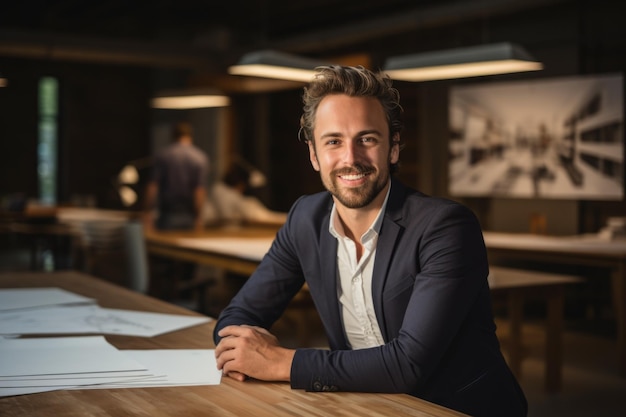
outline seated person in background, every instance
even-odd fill
[[[205,209],[205,222],[244,223],[242,222],[261,223],[283,224],[286,219],[286,213],[269,210],[258,198],[246,194],[251,184],[251,173],[247,168],[236,162],[233,162],[223,177],[221,181],[215,183],[212,188]]]
[[[410,394],[476,417],[522,417],[527,415],[526,398],[502,356],[491,309],[487,256],[480,225],[471,210],[455,202],[429,196],[407,187],[393,176],[400,158],[402,117],[399,95],[387,76],[358,67],[318,67],[318,74],[304,91],[304,113],[301,119],[301,139],[307,144],[309,159],[328,191],[301,197],[294,204],[266,256],[217,320],[214,333],[217,366],[227,376],[243,382],[249,377],[268,381],[289,381],[292,388],[313,391],[350,391]],[[306,282],[327,334],[330,349],[291,349],[283,347],[269,330]]]

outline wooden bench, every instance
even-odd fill
[[[490,288],[494,296],[504,295],[506,299],[510,324],[508,356],[509,365],[516,376],[521,378],[521,364],[523,357],[522,328],[524,304],[527,298],[539,298],[545,300],[546,306],[545,337],[545,383],[547,392],[558,392],[561,388],[562,383],[563,341],[564,289],[566,285],[584,282],[581,278],[573,276],[542,272],[491,266],[488,280]]]

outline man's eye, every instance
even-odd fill
[[[339,142],[339,140],[335,139],[331,139],[326,142],[327,145],[337,145]]]
[[[361,142],[364,143],[373,143],[377,142],[376,138],[372,137],[363,137],[362,139],[361,137]]]

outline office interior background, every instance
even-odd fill
[[[621,3],[608,0],[447,0],[331,1],[302,2],[287,0],[230,1],[162,0],[154,2],[100,1],[41,1],[5,2],[0,13],[0,76],[8,81],[0,90],[0,199],[5,206],[19,200],[36,201],[40,195],[41,120],[46,117],[41,97],[47,81],[52,80],[59,97],[54,118],[57,133],[57,158],[54,203],[134,211],[141,210],[140,201],[126,208],[119,197],[118,173],[129,163],[146,160],[169,141],[169,129],[174,122],[188,119],[194,126],[196,143],[211,156],[211,181],[216,180],[231,160],[238,155],[265,174],[268,183],[258,194],[269,208],[285,212],[299,195],[322,190],[318,174],[310,167],[307,148],[297,140],[301,107],[302,83],[228,75],[227,69],[248,52],[271,49],[329,62],[381,68],[387,57],[500,42],[519,43],[545,66],[540,71],[473,78],[420,82],[395,81],[405,112],[404,148],[401,154],[400,180],[428,194],[452,198],[467,204],[478,216],[485,231],[530,232],[532,220],[539,214],[545,221],[544,233],[551,235],[598,233],[611,217],[626,215],[626,200],[450,196],[449,191],[450,92],[451,88],[501,82],[532,81],[572,76],[623,74],[626,67],[626,34]],[[150,100],[164,91],[201,90],[217,90],[231,98],[229,107],[187,110],[151,109]],[[590,289],[599,293],[597,302],[610,311],[608,284],[595,284]],[[571,305],[573,315],[589,306]],[[557,272],[577,273],[564,267]]]
[[[58,165],[56,197],[57,203],[84,203],[111,208],[122,208],[113,181],[127,163],[148,157],[168,139],[168,125],[181,118],[193,121],[198,144],[209,152],[213,162],[212,179],[217,178],[232,155],[240,155],[269,177],[262,196],[265,203],[275,210],[287,210],[298,195],[322,189],[317,175],[309,166],[306,149],[297,140],[302,84],[227,75],[227,68],[249,51],[272,49],[330,62],[360,64],[376,70],[390,56],[501,42],[522,44],[545,68],[537,72],[416,83],[397,80],[406,114],[405,144],[399,178],[427,193],[440,196],[448,196],[449,91],[451,87],[490,82],[543,79],[563,76],[622,73],[626,65],[626,40],[617,5],[610,1],[555,0],[427,1],[396,1],[383,2],[327,1],[305,4],[283,1],[219,2],[187,1],[163,1],[153,4],[102,1],[87,5],[76,2],[32,2],[5,4],[0,17],[0,71],[9,84],[0,90],[0,189],[3,197],[19,192],[35,200],[38,196],[39,85],[42,77],[52,77],[58,82]],[[596,233],[610,217],[626,212],[623,201],[487,198],[463,198],[478,214],[485,229],[527,232],[532,213],[544,214],[549,234]],[[164,90],[216,88],[231,97],[231,106],[218,109],[162,110],[150,109],[150,99]]]

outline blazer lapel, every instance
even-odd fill
[[[399,234],[403,228],[401,225],[403,200],[405,193],[405,189],[399,182],[392,180],[392,187],[385,211],[382,225],[376,248],[376,256],[373,270],[372,285],[372,294],[374,307],[379,326],[386,343],[389,341],[386,323],[384,319],[383,298],[383,289],[388,276],[388,272]]]
[[[324,323],[327,330],[331,347],[335,349],[347,349],[347,342],[341,319],[339,304],[337,294],[337,240],[328,231],[330,215],[330,209],[327,215],[322,222],[320,233],[320,256],[319,261],[321,297],[318,298],[320,317]]]

